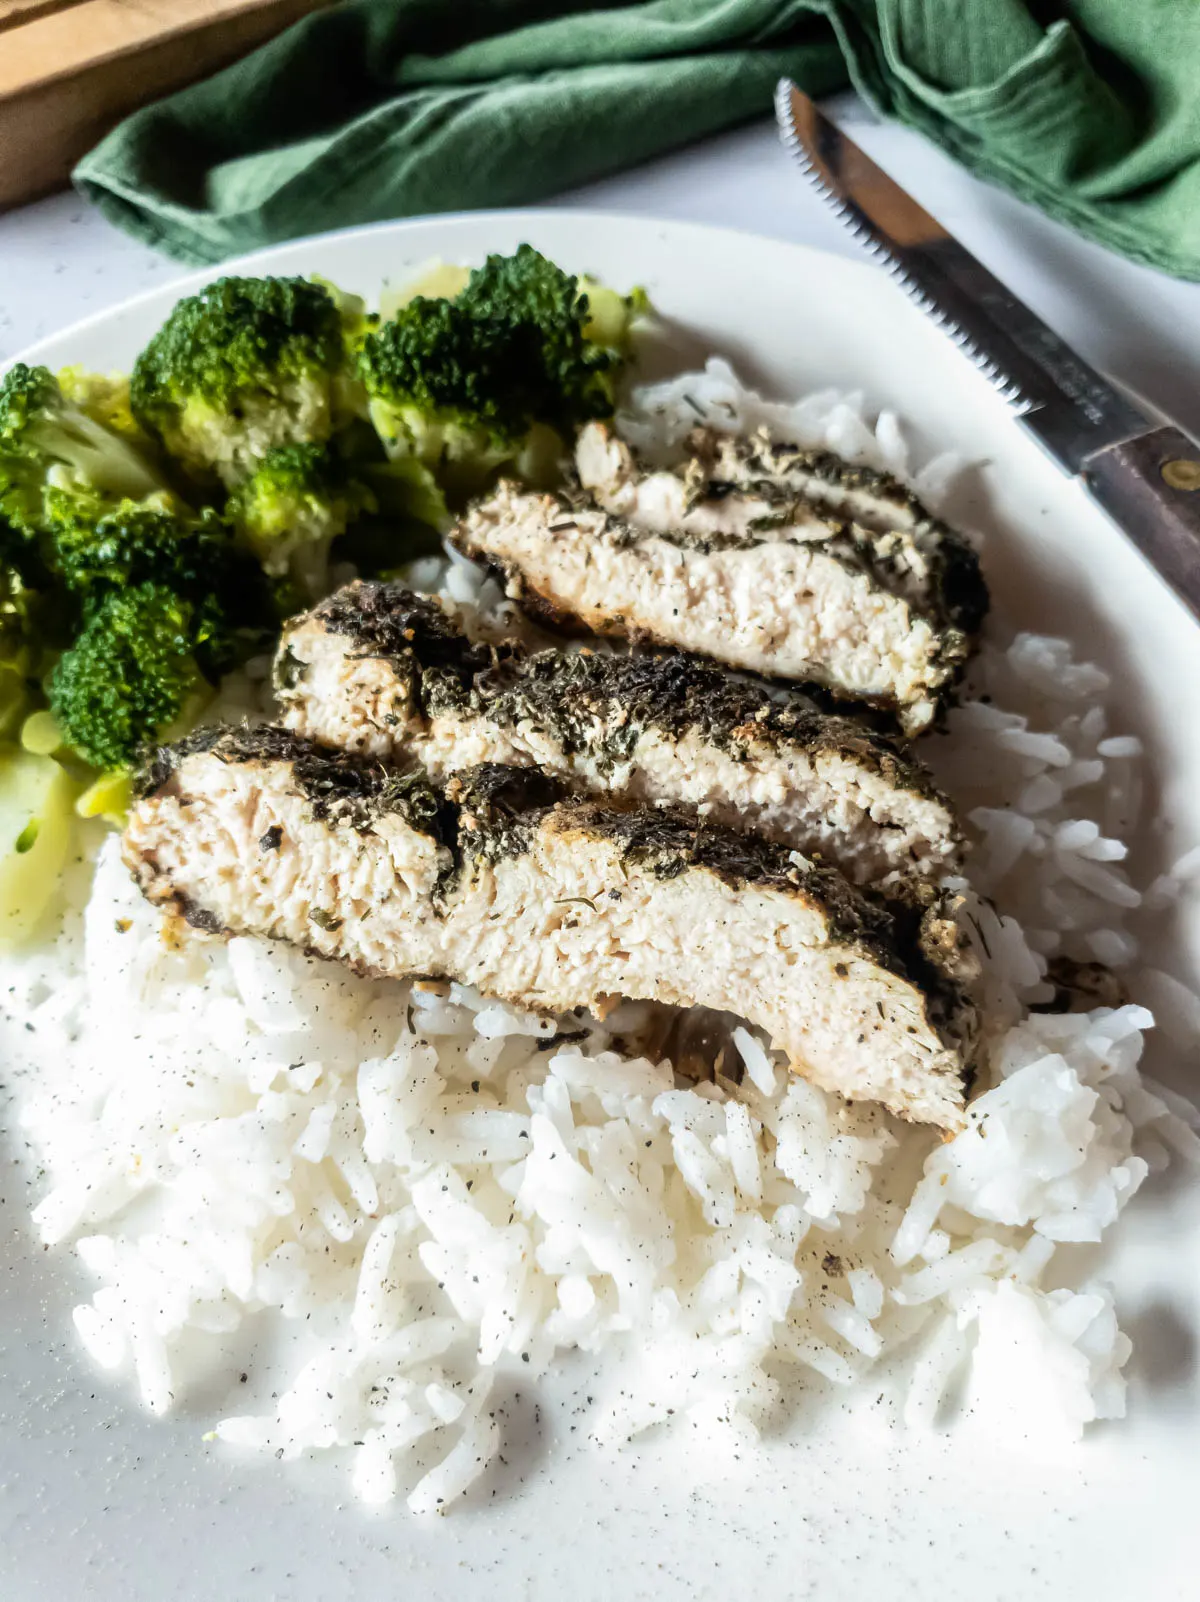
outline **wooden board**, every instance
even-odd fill
[[[131,109],[214,71],[331,0],[0,0],[0,210],[65,186],[74,163]]]
[[[37,16],[77,3],[77,0],[0,0],[0,31],[16,26],[18,23],[31,21]]]

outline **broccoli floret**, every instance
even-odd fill
[[[85,760],[106,766],[151,728],[163,705],[176,717],[199,674],[211,682],[261,645],[278,621],[270,588],[256,559],[237,545],[227,524],[211,508],[198,516],[165,497],[144,501],[121,501],[107,510],[89,497],[75,497],[47,493],[48,530],[35,536],[0,518],[0,735],[43,704],[47,691],[64,738]],[[187,643],[187,651],[168,642],[168,622]]]
[[[0,566],[6,575],[5,584],[17,581],[24,590],[43,590],[52,583],[51,575],[42,554],[36,534],[12,521],[0,509]]]
[[[39,680],[45,682],[63,736],[86,760],[108,767],[153,729],[178,716],[199,675],[212,681],[255,647],[275,621],[268,587],[256,560],[238,547],[223,520],[211,510],[198,517],[179,508],[126,500],[97,518],[62,514],[40,541],[10,542],[10,651],[23,642],[13,666],[23,675],[26,709],[33,709],[40,697]]]
[[[0,555],[0,665],[28,678],[37,675],[48,635],[52,632],[48,626],[45,592],[32,586],[18,564]]]
[[[54,519],[30,555],[28,548],[13,559],[25,582],[38,590],[60,620],[58,643],[67,644],[77,631],[87,608],[112,590],[153,582],[167,587],[187,601],[227,621],[221,637],[238,630],[262,632],[276,621],[269,589],[257,559],[238,545],[228,524],[211,508],[197,514],[168,498],[121,502],[107,511],[68,501],[60,506],[51,498]]]
[[[414,458],[401,457],[390,461],[363,463],[357,469],[358,477],[372,501],[371,510],[388,519],[419,523],[440,534],[445,532],[452,522],[442,490],[430,469]]]
[[[162,584],[147,583],[111,592],[88,609],[83,629],[51,673],[48,688],[51,709],[66,739],[86,760],[104,771],[130,767],[142,748],[183,715],[189,701],[202,690],[205,680],[198,657],[212,646],[212,622],[205,612]]]
[[[39,618],[40,598],[23,580],[18,570],[10,563],[0,560],[0,736],[10,736],[27,711],[32,708],[43,655]]]
[[[569,275],[526,243],[511,256],[490,255],[483,268],[472,273],[456,303],[480,324],[497,325],[508,331],[513,356],[521,363],[513,388],[514,399],[526,401],[529,422],[539,421],[567,431],[592,418],[612,415],[615,389],[614,371],[621,363],[621,351],[589,340],[590,300],[575,276]]]
[[[93,419],[132,443],[146,456],[154,457],[153,442],[140,427],[133,415],[130,400],[130,378],[126,375],[117,373],[105,375],[93,373],[80,366],[59,369],[56,376],[63,395]]]
[[[198,481],[209,484],[216,478],[232,489],[254,471],[272,448],[286,444],[323,443],[362,410],[361,391],[352,373],[351,349],[365,325],[361,302],[332,294],[327,286],[298,278],[224,278],[180,302],[136,362],[131,382],[132,415]]]
[[[611,415],[623,353],[624,327],[619,342],[598,343],[587,297],[578,282],[526,244],[511,257],[491,256],[453,300],[416,297],[362,343],[359,365],[376,428],[391,457],[412,455],[434,466],[464,464],[477,478],[501,463],[516,459],[532,427],[540,424],[566,436],[587,419]],[[615,318],[607,316],[602,331],[609,340],[617,331]]]
[[[317,597],[326,587],[329,547],[363,511],[374,509],[374,499],[329,449],[315,444],[280,445],[266,454],[259,469],[234,492],[226,505],[226,516],[243,541],[258,558],[265,572],[274,578],[290,574],[310,596]]]
[[[110,504],[124,497],[137,499],[163,492],[164,482],[142,453],[130,442],[68,399],[49,369],[17,363],[0,382],[0,513],[26,533],[42,533],[50,520],[48,498],[88,500],[89,504]]]
[[[189,598],[236,595],[238,585],[253,577],[248,560],[239,554],[224,523],[210,510],[197,517],[150,503],[124,502],[98,518],[61,518],[43,544],[47,565],[68,591],[85,601],[101,592],[151,581],[166,585]]]
[[[441,531],[449,521],[445,503],[431,473],[415,460],[348,463],[329,449],[310,445],[279,446],[268,454],[259,470],[232,494],[224,510],[227,519],[270,577],[290,579],[299,603],[321,597],[328,589],[330,546],[364,515],[377,515],[390,520],[389,536],[396,564],[405,559],[412,540],[393,524],[397,520],[420,522]]]
[[[57,585],[34,540],[0,516],[0,707],[0,732],[9,732],[17,706],[30,711],[40,697],[39,682],[60,649],[69,642],[78,611]]]
[[[502,331],[481,325],[454,302],[416,297],[391,321],[365,341],[358,361],[369,399],[371,418],[390,456],[412,455],[429,462],[472,461],[493,465],[504,460],[526,419],[512,417],[504,372],[513,373],[506,359]]]

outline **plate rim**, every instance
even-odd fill
[[[191,269],[169,283],[151,287],[65,325],[0,361],[0,375],[19,362],[30,363],[49,347],[161,300],[177,300],[216,280],[261,265],[279,254],[307,247],[396,233],[413,234],[466,224],[541,223],[549,219],[620,228],[668,230],[673,233],[746,241],[826,262],[836,261],[864,281],[895,287],[888,274],[873,261],[799,241],[788,240],[754,230],[634,212],[610,211],[604,208],[548,207],[496,208],[425,214],[408,218],[391,219],[299,236],[227,258],[210,266]],[[161,251],[157,254],[168,260],[174,260]]]

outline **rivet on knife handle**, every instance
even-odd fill
[[[1102,449],[1085,460],[1081,472],[1092,494],[1199,619],[1200,615],[1200,460],[1195,443],[1173,427],[1163,427]]]

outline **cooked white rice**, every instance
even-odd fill
[[[997,1035],[994,1085],[974,1102],[967,1130],[948,1143],[795,1080],[748,1030],[734,1036],[746,1074],[736,1098],[715,1085],[677,1090],[668,1067],[616,1057],[605,1028],[556,1044],[554,1023],[458,988],[369,982],[265,943],[191,935],[178,947],[121,869],[115,839],[78,876],[74,907],[54,948],[11,965],[13,1018],[35,1026],[39,1064],[18,1080],[20,1116],[47,1178],[34,1226],[47,1246],[71,1242],[97,1286],[74,1316],[81,1343],[98,1365],[132,1374],[145,1406],[161,1414],[222,1364],[238,1389],[230,1342],[252,1323],[263,1352],[272,1333],[292,1333],[254,1378],[272,1405],[219,1422],[220,1439],[286,1458],[333,1447],[346,1453],[356,1493],[371,1503],[404,1494],[414,1512],[441,1511],[479,1477],[503,1444],[488,1394],[506,1365],[537,1377],[569,1347],[603,1354],[614,1382],[588,1422],[597,1441],[619,1443],[664,1420],[745,1432],[781,1397],[802,1408],[805,1387],[902,1374],[910,1426],[930,1426],[967,1368],[1001,1374],[1018,1353],[1031,1409],[1070,1432],[1124,1411],[1125,1339],[1103,1283],[1044,1289],[1059,1242],[1099,1241],[1148,1174],[1175,1153],[1200,1158],[1195,1111],[1139,1074],[1147,1006],[1058,1015],[1026,1011],[1046,995],[1045,960],[1058,953],[1136,970],[1140,896],[1124,872],[1125,838],[1138,819],[1140,744],[1105,721],[1106,676],[1057,639],[1003,634],[995,623],[973,673],[972,693],[926,752],[977,831],[970,930],[985,960],[987,1004]],[[701,416],[734,430],[758,425],[908,476],[903,437],[890,414],[866,424],[860,397],[813,396],[794,407],[768,406],[718,363],[640,396],[622,426],[640,445],[665,451]],[[1137,984],[1180,1042],[1200,1034],[1200,1000],[1167,974],[1140,973]],[[423,566],[418,578],[495,609],[500,595],[460,560]],[[1164,906],[1200,868],[1195,851],[1147,892],[1149,906]],[[254,672],[229,687],[224,711],[259,710]],[[944,460],[911,480],[934,501],[952,465]]]

